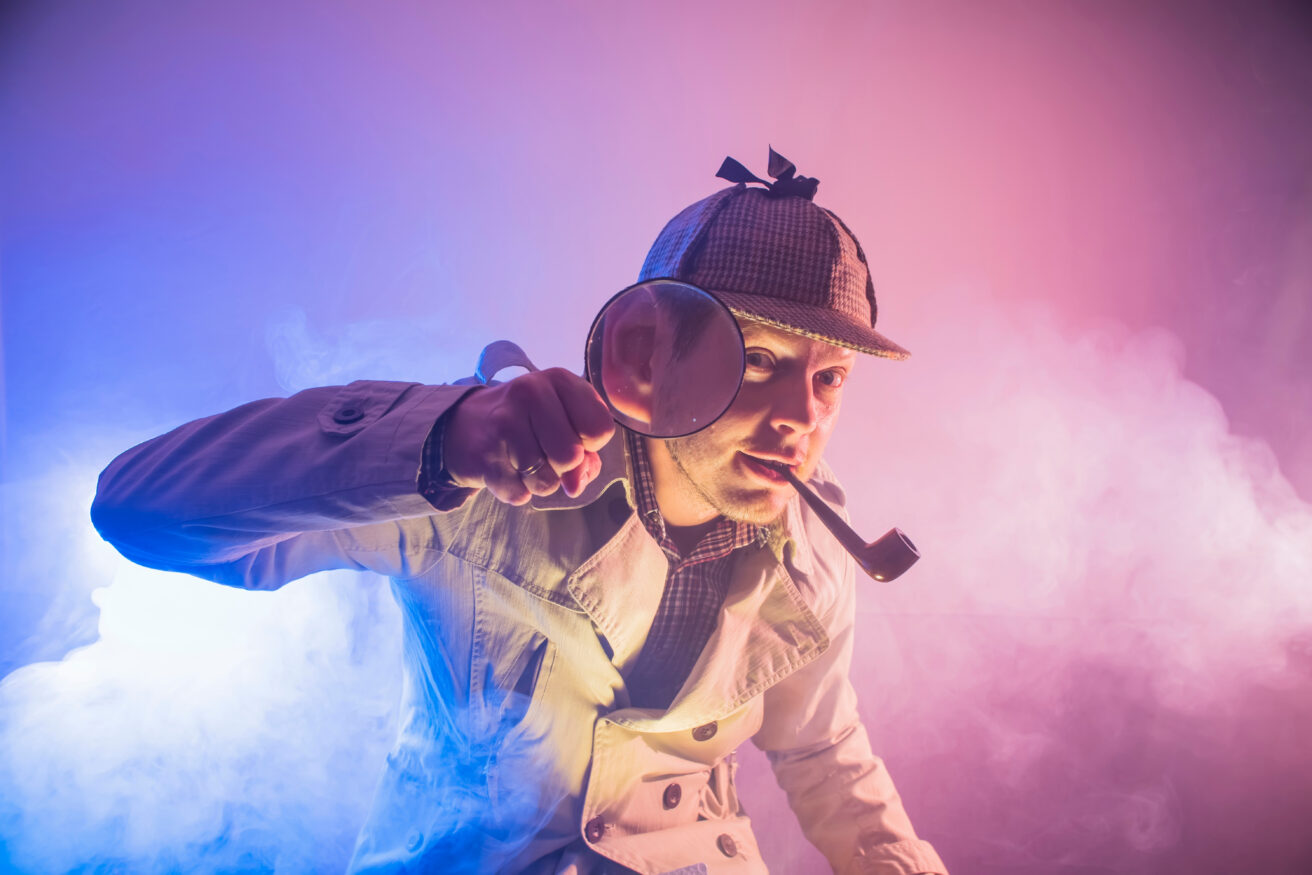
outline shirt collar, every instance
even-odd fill
[[[655,479],[645,441],[640,435],[625,429],[626,446],[631,470],[631,487],[634,507],[644,525],[655,540],[668,552],[678,556],[678,550],[669,536],[664,518],[660,511],[655,492]],[[719,517],[713,527],[704,534],[698,545],[686,559],[695,559],[702,550],[702,545],[718,544],[719,548],[711,548],[717,552],[725,552],[753,543],[764,544],[766,533],[765,527]]]

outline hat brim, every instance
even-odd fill
[[[735,292],[713,290],[714,294],[737,316],[765,323],[784,330],[875,356],[902,361],[910,357],[910,352],[873,329],[829,308],[771,297]]]

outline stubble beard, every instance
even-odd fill
[[[729,480],[732,475],[726,468],[717,464],[713,454],[705,452],[697,438],[693,437],[667,440],[665,444],[670,457],[683,479],[685,488],[689,489],[717,513],[727,519],[769,527],[773,526],[781,519],[784,507],[776,503],[768,489],[734,489]]]

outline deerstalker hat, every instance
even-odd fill
[[[759,321],[812,338],[885,358],[906,359],[911,353],[874,330],[877,308],[866,258],[856,238],[838,216],[812,202],[819,180],[795,175],[795,166],[770,148],[769,173],[775,182],[758,179],[733,158],[726,158],[717,176],[737,183],[685,208],[665,226],[648,253],[638,281],[673,277],[711,291],[738,317]],[[748,187],[753,181],[766,187]]]

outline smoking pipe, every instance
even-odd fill
[[[780,471],[862,569],[875,580],[883,582],[892,581],[904,573],[921,557],[909,538],[899,528],[893,528],[874,542],[867,543],[826,503],[798,478],[787,466],[774,465]]]

